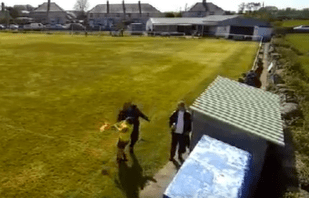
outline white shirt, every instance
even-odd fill
[[[184,111],[179,111],[178,114],[178,118],[176,128],[175,133],[182,134],[183,134],[184,126]]]

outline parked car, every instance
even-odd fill
[[[42,30],[46,27],[41,23],[29,23],[31,24],[24,25],[23,29],[26,30]]]
[[[19,26],[15,24],[10,24],[9,27],[9,29],[14,30],[18,30],[19,28]]]
[[[46,29],[53,30],[65,30],[65,27],[63,25],[59,24],[48,24],[47,26],[46,24]]]
[[[71,30],[76,31],[74,30],[85,31],[86,30],[85,26],[81,25],[83,24],[75,23],[70,23],[72,24],[68,24],[64,25],[64,28],[67,30]]]
[[[66,28],[64,26],[60,24],[56,24],[54,28],[57,30],[64,30]]]
[[[4,25],[0,24],[0,30],[2,30],[6,29]]]

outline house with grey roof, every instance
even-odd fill
[[[47,4],[46,2],[42,4],[38,6],[39,7],[30,12],[30,18],[33,18],[35,22],[46,24],[65,24],[67,20],[67,12],[58,5],[55,3],[50,3],[50,9],[49,14],[47,19]]]
[[[109,30],[115,28],[118,23],[122,22],[126,22],[126,24],[133,23],[141,23],[145,25],[148,19],[152,17],[161,17],[162,13],[150,4],[146,3],[142,3],[139,1],[135,4],[126,4],[123,0],[122,4],[110,4],[108,0],[105,4],[100,4],[96,6],[88,12],[88,23],[91,27],[96,28],[94,27],[99,27],[103,30]]]
[[[197,3],[193,6],[188,11],[182,12],[182,16],[185,17],[205,17],[211,15],[224,15],[225,13],[225,11],[223,9],[212,3],[206,2],[206,0],[202,0],[204,1],[200,3]]]
[[[252,167],[254,167],[251,172],[252,178],[248,187],[253,193],[261,173],[267,148],[271,144],[284,147],[285,143],[280,108],[280,99],[278,95],[256,88],[219,76],[218,76],[198,98],[194,102],[190,107],[192,113],[193,127],[192,132],[191,151],[202,137],[206,135],[241,149],[249,152],[252,156]]]

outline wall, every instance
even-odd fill
[[[49,15],[49,19],[48,23],[55,24],[65,24],[67,19],[66,18],[66,12],[50,12]],[[31,18],[34,18],[35,21],[41,23],[46,23],[47,12],[32,12],[30,15]]]
[[[265,140],[247,133],[244,131],[226,123],[222,122],[205,115],[195,111],[193,113],[193,126],[191,144],[191,151],[197,143],[204,134],[229,144],[238,148],[242,149],[251,153],[253,157],[252,163],[252,167],[254,167],[254,170],[252,170],[252,178],[254,178],[249,185],[252,190],[251,193],[254,193],[255,188],[261,173],[264,162],[265,155],[268,144]]]
[[[258,36],[253,38],[255,39],[252,40],[260,40],[259,36],[260,38],[261,36],[267,39],[270,39],[271,37],[272,32],[272,28],[266,27],[261,27],[255,26],[254,35],[254,36]]]
[[[53,13],[49,13],[49,20],[51,24],[65,24],[66,22],[66,14],[65,12],[59,13],[60,12],[55,13],[57,12],[51,12]]]
[[[222,11],[213,11],[209,12],[203,11],[193,12],[187,11],[189,12],[182,12],[182,17],[203,17],[211,15],[222,15],[226,12]]]
[[[183,12],[182,15],[182,17],[204,17],[208,14],[205,12]]]
[[[177,25],[154,25],[154,31],[157,32],[177,32]]]
[[[221,36],[225,38],[228,38],[228,35],[230,31],[230,26],[219,26],[218,25],[217,30],[215,34],[217,36]]]
[[[208,34],[213,35],[215,35],[217,31],[217,27],[215,26],[211,26],[210,25]]]

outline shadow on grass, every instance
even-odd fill
[[[138,198],[139,196],[139,190],[144,188],[149,179],[150,180],[154,182],[158,182],[152,177],[143,175],[143,170],[138,161],[134,153],[130,155],[133,162],[132,166],[130,168],[127,163],[123,162],[119,164],[119,179],[116,183],[120,189],[121,188],[125,193],[127,198]]]
[[[295,157],[294,151],[295,151],[292,140],[292,132],[288,129],[284,129],[285,147],[281,147],[271,144],[269,146],[265,158],[265,162],[262,171],[261,176],[258,183],[254,198],[267,197],[271,197],[275,198],[277,197],[281,197],[287,189],[293,189],[298,188],[299,182],[297,178],[296,162]]]

